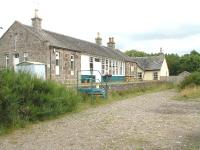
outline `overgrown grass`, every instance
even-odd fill
[[[151,93],[160,91],[174,88],[174,85],[170,83],[163,83],[158,85],[156,84],[148,87],[136,88],[131,89],[122,91],[113,91],[109,92],[108,97],[108,99],[104,99],[96,97],[93,97],[85,95],[83,97],[83,102],[79,104],[77,111],[81,111],[92,107],[97,107],[103,105],[112,103],[116,101],[123,100],[129,98],[134,97],[147,93]]]
[[[140,95],[146,93],[154,92],[174,87],[170,84],[151,85],[153,86],[132,89],[121,91],[113,91],[109,93],[108,99],[97,98],[86,95],[81,95],[77,93],[71,89],[67,89],[63,86],[52,81],[44,81],[36,78],[26,73],[16,73],[10,70],[1,70],[0,73],[0,135],[8,132],[14,129],[24,127],[28,124],[39,121],[44,120],[51,119],[62,115],[68,112],[76,111],[81,111],[92,107],[96,107],[100,105],[111,103],[117,100],[125,99],[131,97]]]
[[[198,99],[195,99],[200,97],[200,86],[193,86],[191,87],[187,87],[181,90],[178,95],[177,98],[180,99],[194,99],[198,100]],[[199,98],[199,102],[200,100]]]
[[[191,100],[200,101],[198,98],[200,98],[200,72],[195,72],[193,73],[189,76],[185,78],[186,79],[182,81],[178,87],[179,93],[175,98],[175,99],[182,100],[189,100],[189,99]]]
[[[34,122],[51,118],[64,113],[74,111],[77,105],[81,100],[81,96],[76,94],[73,90],[66,88],[52,81],[44,81],[36,78],[26,73],[16,73],[10,70],[2,70],[0,73],[0,135],[14,128],[24,127],[27,123]]]

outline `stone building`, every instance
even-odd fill
[[[145,58],[131,58],[125,55],[119,50],[115,48],[115,42],[113,37],[110,37],[106,47],[102,45],[102,39],[98,33],[94,43],[78,39],[64,35],[45,30],[42,27],[42,19],[37,16],[37,10],[33,19],[32,17],[32,26],[28,26],[16,21],[12,24],[10,28],[4,33],[0,40],[0,68],[11,68],[16,69],[16,65],[24,61],[27,61],[44,63],[46,68],[46,78],[55,80],[61,83],[71,84],[76,82],[77,78],[83,81],[89,77],[87,76],[93,76],[96,82],[102,82],[102,76],[107,74],[112,75],[111,80],[112,81],[138,80],[136,79],[144,80],[151,80],[155,79],[159,80],[161,77],[155,78],[150,78],[145,76],[145,72],[149,72],[147,63],[156,65],[158,62],[155,61],[155,59]],[[163,70],[160,64],[157,68],[152,67],[150,71],[157,72],[157,76],[162,75],[162,71],[163,72],[169,72],[166,63],[164,66],[164,71]],[[166,59],[162,59],[160,62],[164,61]],[[157,70],[161,69],[161,71]],[[169,74],[165,74],[166,76]]]

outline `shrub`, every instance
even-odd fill
[[[193,73],[187,77],[186,76],[185,80],[182,81],[179,86],[182,90],[183,89],[186,87],[191,86],[199,86],[200,84],[200,72],[195,72]]]
[[[73,111],[76,107],[78,103],[81,99],[81,96],[77,95],[72,89],[67,89],[63,86],[56,83],[52,81],[46,81],[38,79],[26,73],[20,72],[21,73],[16,73],[10,70],[2,70],[0,73],[0,129],[5,128],[11,128],[20,126],[24,126],[25,123],[34,121],[41,120],[64,113]]]

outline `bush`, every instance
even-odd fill
[[[34,121],[41,120],[54,116],[68,112],[70,112],[74,110],[81,99],[81,96],[77,95],[73,90],[67,89],[65,87],[58,84],[52,81],[44,81],[30,75],[26,73],[20,72],[21,73],[16,73],[10,70],[2,70],[0,73],[0,129],[5,128],[12,128],[17,127],[24,126],[25,123]]]
[[[179,89],[184,89],[185,87],[192,86],[199,86],[200,84],[200,72],[195,72],[193,73],[187,77],[186,76],[185,80],[182,81],[179,86],[181,88]]]

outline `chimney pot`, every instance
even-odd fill
[[[42,19],[38,17],[38,9],[35,9],[35,14],[34,18],[30,19],[32,20],[32,26],[37,29],[41,30],[42,29],[41,25],[42,21]]]
[[[95,38],[96,44],[101,46],[102,44],[102,37],[101,39],[100,34],[101,33],[97,32],[97,37]]]

